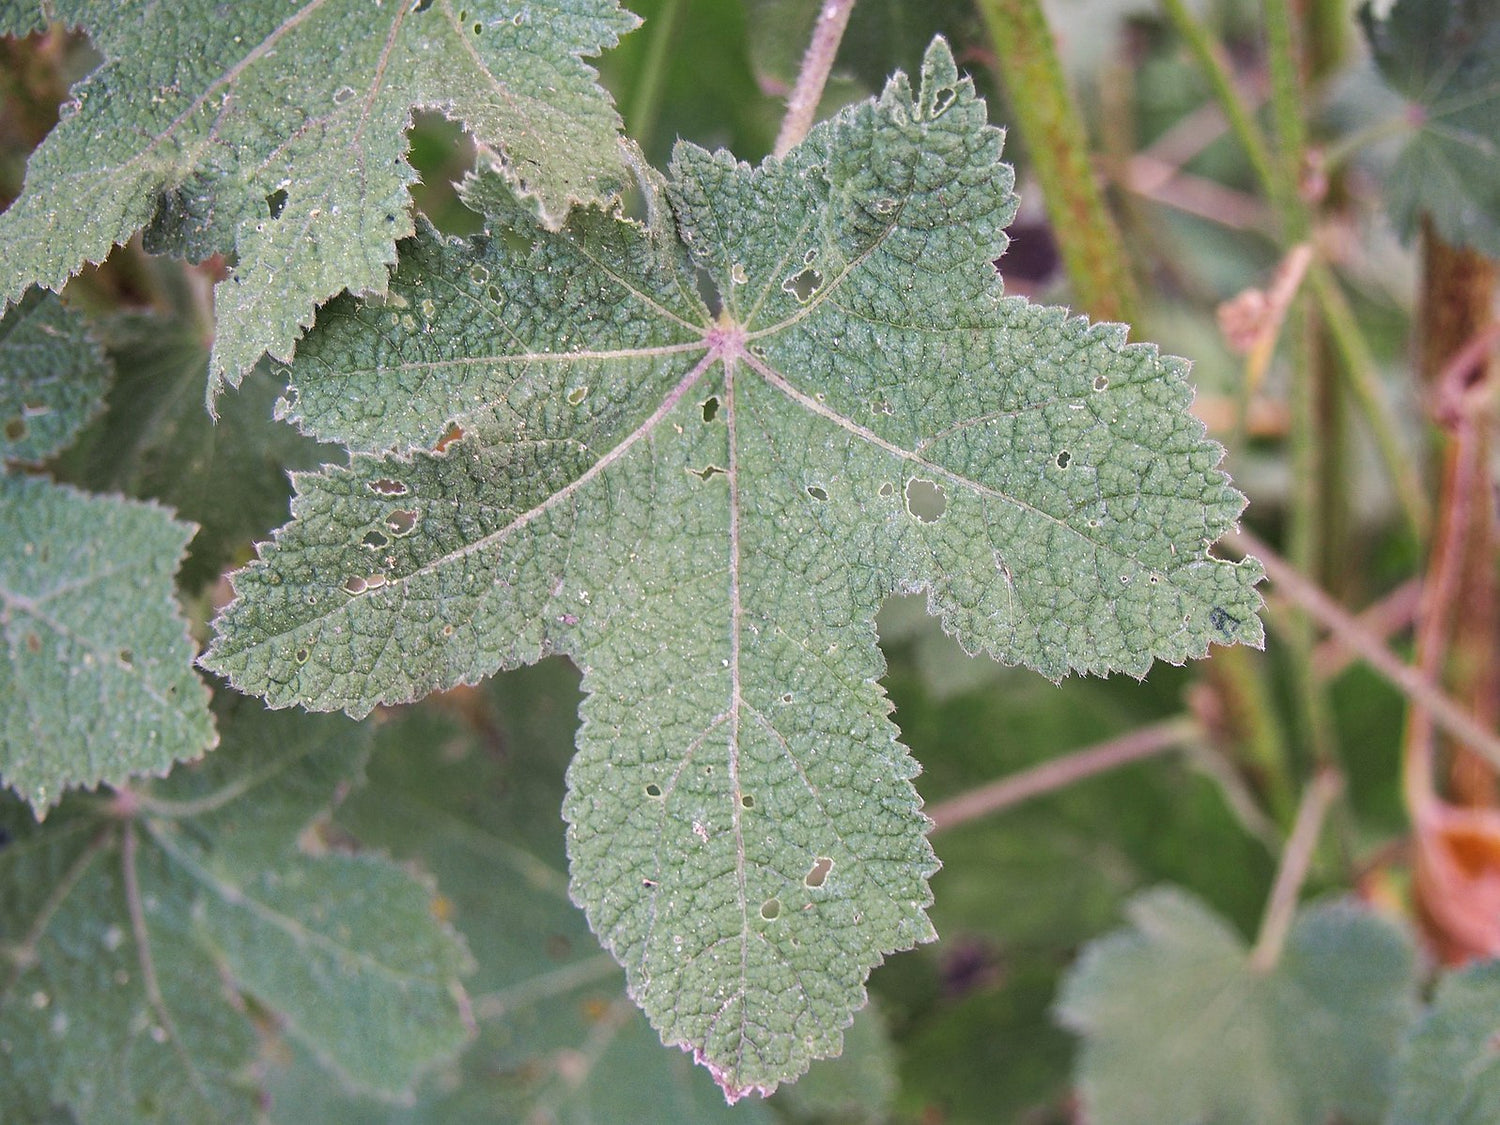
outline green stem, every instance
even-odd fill
[[[631,133],[643,152],[648,151],[651,137],[657,122],[666,70],[666,60],[682,5],[682,0],[665,0],[660,11],[652,22],[646,57],[639,72],[639,77],[627,115]]]
[[[978,0],[978,7],[988,29],[996,60],[1040,184],[1049,217],[1079,307],[1095,319],[1132,322],[1137,299],[1118,230],[1105,205],[1088,151],[1086,132],[1066,82],[1051,32],[1038,0]]]
[[[1272,891],[1268,900],[1256,944],[1249,958],[1252,969],[1264,973],[1274,968],[1279,959],[1294,918],[1299,894],[1308,872],[1325,817],[1342,784],[1340,774],[1324,768],[1316,774],[1307,789],[1299,806],[1292,832],[1283,851]]]
[[[1268,58],[1271,83],[1271,105],[1279,152],[1277,190],[1284,202],[1283,218],[1288,224],[1283,232],[1289,239],[1298,240],[1304,238],[1309,225],[1306,209],[1299,205],[1298,192],[1306,135],[1303,115],[1305,102],[1302,86],[1300,56],[1297,43],[1296,18],[1287,0],[1265,0]]]

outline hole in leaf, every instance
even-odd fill
[[[793,702],[794,697],[792,693],[788,692],[783,694],[780,701],[784,704],[789,704]]]
[[[785,279],[782,286],[783,290],[795,296],[799,302],[806,304],[823,284],[823,275],[809,265],[800,272]]]
[[[715,396],[711,396],[702,403],[702,418],[705,423],[711,423],[717,415],[719,408],[719,399]]]
[[[725,474],[726,470],[718,466],[713,465],[709,465],[700,470],[689,470],[696,476],[705,481],[717,474]]]
[[[26,421],[20,417],[10,419],[5,423],[4,432],[6,439],[13,441],[18,441],[25,437],[28,429]]]
[[[655,798],[661,797],[663,792],[662,788],[657,784],[653,782],[645,785],[645,791],[648,797]]]
[[[278,189],[265,197],[265,202],[271,219],[278,219],[284,211],[288,200],[288,192],[284,189]]]
[[[1102,374],[1095,377],[1092,384],[1095,391],[1103,391],[1108,385],[1108,377]]]
[[[956,98],[956,91],[950,87],[944,87],[937,90],[933,98],[930,117],[935,118],[940,116],[950,108]]]
[[[905,491],[907,508],[910,514],[923,522],[930,523],[936,522],[944,514],[947,504],[945,492],[936,482],[921,478],[914,478],[908,481]]]
[[[476,22],[473,26],[472,29],[474,35],[478,36],[482,34],[483,28],[481,23]]]
[[[452,424],[444,435],[434,446],[434,453],[445,453],[452,444],[463,439],[467,434],[458,424]]]
[[[1056,456],[1056,464],[1061,469],[1067,469],[1071,463],[1072,457],[1071,453],[1067,450],[1062,450]]]
[[[372,530],[365,535],[361,541],[361,545],[372,550],[380,550],[389,544],[390,540],[386,535],[377,530]]]
[[[419,13],[428,10],[431,6],[433,0],[418,0],[412,11]]]
[[[383,573],[370,574],[365,580],[367,590],[375,590],[384,586],[387,582],[387,576]]]
[[[378,494],[385,496],[405,496],[409,490],[407,485],[402,481],[386,478],[368,482],[368,487]]]
[[[828,501],[828,494],[826,490],[819,486],[808,486],[806,492],[814,499],[820,501]]]
[[[760,913],[763,919],[772,920],[778,917],[781,911],[781,904],[779,899],[773,897],[765,901],[760,908]]]
[[[568,404],[576,407],[583,403],[589,393],[589,389],[586,385],[574,389],[568,393],[566,397]]]
[[[343,588],[348,594],[357,596],[367,591],[368,585],[365,578],[358,576],[352,576],[343,582]]]
[[[889,482],[885,482],[880,486],[879,493],[880,497],[888,498],[893,495],[895,490],[893,485]]]
[[[305,648],[299,648],[295,654],[295,659],[298,664],[304,664],[309,658],[309,651]]]
[[[335,104],[341,105],[347,102],[354,97],[356,92],[352,87],[346,86],[342,86],[335,91],[333,98]]]
[[[746,794],[741,797],[740,802],[743,808],[750,809],[755,807],[755,800],[753,796],[754,795]]]
[[[823,886],[833,866],[833,860],[828,857],[818,857],[804,879],[805,885],[811,888],[818,888]]]
[[[393,534],[399,537],[409,534],[415,527],[418,519],[418,514],[415,510],[403,509],[397,509],[388,514],[386,521],[386,526]]]
[[[134,655],[132,650],[128,648],[124,648],[119,651],[118,656],[120,663],[131,668],[134,664]]]

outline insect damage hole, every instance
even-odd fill
[[[654,799],[659,798],[663,795],[663,791],[660,785],[654,783],[648,783],[645,787],[645,792],[647,796]]]
[[[368,487],[374,492],[382,496],[395,497],[404,496],[409,492],[409,488],[405,482],[388,478],[382,478],[368,482]]]
[[[946,495],[942,486],[931,480],[923,478],[912,478],[906,483],[905,494],[907,510],[912,516],[925,523],[934,523],[945,513],[947,505]]]
[[[783,282],[782,289],[792,295],[801,303],[806,304],[823,285],[823,275],[809,264],[802,270],[796,274],[788,276]]]
[[[265,201],[270,219],[274,220],[279,218],[284,211],[288,200],[288,192],[284,189],[279,189],[265,196]]]
[[[703,401],[701,405],[703,423],[709,423],[713,422],[719,410],[720,404],[719,399],[715,396],[711,396]]]
[[[1072,453],[1065,449],[1058,452],[1055,459],[1056,466],[1061,469],[1067,469],[1072,461]]]
[[[773,920],[777,918],[781,911],[781,905],[780,900],[774,897],[766,900],[761,906],[760,913],[762,918],[766,920]]]
[[[819,856],[815,861],[804,880],[805,885],[810,888],[819,888],[823,886],[833,866],[833,859]]]
[[[810,485],[806,490],[809,496],[815,500],[820,501],[827,501],[829,497],[828,492],[822,487],[815,485]]]
[[[418,514],[415,510],[405,509],[396,509],[389,513],[386,519],[386,526],[392,534],[398,537],[407,535],[415,528],[418,518]]]

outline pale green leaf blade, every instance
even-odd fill
[[[217,250],[235,256],[230,276],[218,285],[213,381],[235,384],[265,351],[286,358],[319,304],[340,291],[381,292],[395,258],[395,240],[411,233],[405,132],[413,106],[439,107],[467,124],[478,140],[504,153],[508,169],[554,225],[574,200],[603,199],[617,191],[621,175],[615,110],[582,57],[611,45],[637,22],[613,0],[544,0],[520,6],[499,1],[370,4],[355,0],[304,3],[293,8],[260,0],[225,9],[210,0],[139,8],[88,0],[48,6],[50,16],[88,32],[107,61],[74,89],[61,122],[30,159],[24,193],[0,218],[0,299],[13,300],[33,281],[55,290],[82,267],[150,225],[157,245],[198,256]]]
[[[838,1049],[871,965],[930,936],[926,878],[935,867],[912,779],[918,771],[889,720],[872,617],[887,594],[919,590],[966,645],[1052,674],[1127,669],[1203,654],[1211,641],[1260,643],[1256,565],[1219,562],[1207,553],[1244,505],[1217,467],[1222,452],[1188,415],[1183,366],[1102,327],[1003,298],[992,265],[1014,206],[996,131],[940,40],[930,50],[919,94],[899,76],[882,96],[820,127],[786,160],[753,168],[682,145],[668,187],[677,244],[652,192],[644,228],[588,215],[555,236],[477,239],[467,259],[419,240],[415,253],[478,285],[505,274],[504,304],[458,286],[470,324],[394,345],[391,304],[344,307],[309,344],[292,378],[303,422],[369,446],[429,445],[455,419],[463,440],[298,478],[292,521],[243,573],[205,662],[273,703],[364,711],[562,652],[582,667],[587,695],[567,806],[574,893],[666,1042],[694,1051],[732,1096],[770,1088]],[[716,283],[724,309],[710,326],[697,318],[683,251]],[[437,300],[438,279],[410,275],[394,291],[401,301]],[[659,333],[634,349],[620,326],[650,313]],[[358,389],[356,408],[338,404],[342,386]],[[514,209],[496,195],[493,211],[509,222]]]
[[[1500,178],[1494,173],[1500,154],[1500,5],[1487,0],[1474,4],[1434,3],[1429,0],[1396,0],[1377,18],[1375,5],[1366,1],[1359,11],[1378,69],[1393,89],[1410,101],[1407,117],[1412,129],[1383,185],[1387,207],[1398,230],[1406,237],[1414,235],[1426,215],[1446,242],[1500,257]]]
[[[92,497],[42,479],[0,474],[0,626],[4,633],[5,657],[0,663],[0,778],[43,815],[69,787],[120,784],[136,774],[162,775],[176,762],[197,758],[217,743],[204,686],[192,668],[196,649],[175,601],[172,579],[193,529],[157,506],[113,497]]]
[[[1334,1114],[1361,1121],[1377,1118],[1389,1099],[1396,1048],[1415,1013],[1415,959],[1410,940],[1392,924],[1350,903],[1321,904],[1299,911],[1277,966],[1266,972],[1250,966],[1248,948],[1227,923],[1182,891],[1166,888],[1140,895],[1128,908],[1131,927],[1090,945],[1066,981],[1057,1007],[1061,1021],[1084,1038],[1077,1079],[1086,1113],[1099,1125],[1258,1125],[1273,1121],[1287,1125],[1321,1125]]]
[[[1483,1125],[1500,1119],[1500,1056],[1495,1049],[1500,1030],[1500,964],[1488,960],[1445,975],[1439,984],[1431,1006],[1407,1038],[1399,1058],[1394,1103],[1386,1125]]]
[[[40,462],[66,446],[103,404],[103,396],[112,376],[110,365],[79,314],[69,311],[56,296],[32,290],[0,319],[0,461]]]
[[[293,848],[292,835],[360,768],[366,741],[357,726],[339,718],[272,716],[255,703],[231,697],[217,706],[225,745],[202,762],[109,805],[73,800],[41,826],[16,802],[0,798],[0,822],[9,841],[0,850],[0,932],[7,938],[0,961],[0,1074],[0,1119],[30,1121],[48,1106],[67,1106],[82,1125],[238,1124],[251,1118],[257,1100],[252,1070],[258,1039],[241,1000],[225,983],[224,967],[201,938],[201,883],[150,839],[156,818],[191,823],[204,839],[239,822],[258,835],[264,864]]]

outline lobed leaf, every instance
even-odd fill
[[[1362,1121],[1378,1118],[1389,1099],[1394,1053],[1415,1011],[1415,959],[1409,939],[1387,922],[1355,906],[1333,903],[1303,909],[1293,924],[1278,964],[1267,972],[1251,965],[1245,945],[1229,925],[1183,891],[1165,887],[1136,897],[1128,909],[1131,927],[1090,945],[1066,981],[1056,1010],[1062,1022],[1084,1038],[1076,1075],[1085,1111],[1097,1125],[1262,1125],[1322,1125],[1334,1115]]]
[[[205,663],[273,704],[363,712],[563,652],[581,667],[587,696],[565,804],[574,893],[662,1036],[705,1062],[730,1097],[770,1089],[838,1050],[870,969],[888,953],[931,938],[926,878],[936,868],[912,779],[918,770],[889,721],[872,618],[886,595],[920,591],[965,646],[1051,675],[1146,668],[1206,653],[1210,641],[1260,643],[1258,565],[1216,561],[1207,551],[1243,508],[1188,407],[1185,365],[1104,327],[1004,296],[993,266],[1016,206],[1000,137],[942,40],[934,41],[917,91],[899,73],[881,95],[818,127],[788,158],[752,168],[683,143],[665,183],[643,171],[644,224],[589,210],[548,232],[490,175],[470,184],[469,199],[492,219],[487,234],[466,243],[419,234],[382,301],[336,301],[300,353],[284,410],[310,432],[369,451],[346,468],[297,476],[292,520],[242,573]],[[717,313],[698,294],[701,274],[717,293]]]
[[[90,337],[84,318],[66,309],[57,297],[32,289],[0,318],[0,461],[40,462],[66,446],[101,407],[113,373],[101,349]]]
[[[246,996],[351,1084],[390,1096],[406,1092],[425,1068],[450,1058],[468,1037],[458,976],[468,966],[463,944],[434,916],[432,890],[387,860],[308,854],[318,835],[309,825],[341,787],[356,779],[367,753],[363,729],[340,719],[275,716],[243,700],[220,708],[226,745],[202,764],[104,803],[68,803],[47,826],[33,825],[13,804],[0,806],[9,841],[0,852],[0,930],[8,936],[0,966],[0,1058],[12,1080],[0,1086],[0,1117],[33,1120],[50,1106],[66,1106],[78,1122],[244,1122],[257,1107],[256,1032]]]
[[[1500,1029],[1500,964],[1489,961],[1473,964],[1442,977],[1431,1006],[1407,1037],[1398,1060],[1395,1098],[1386,1125],[1480,1125],[1500,1119],[1500,1057],[1495,1050]]]
[[[1367,0],[1358,11],[1380,72],[1392,88],[1409,100],[1410,133],[1384,185],[1387,206],[1398,229],[1409,238],[1426,214],[1444,240],[1495,257],[1500,255],[1500,179],[1494,175],[1500,148],[1500,6],[1492,0],[1464,4],[1429,0],[1395,0],[1381,18]]]
[[[199,757],[217,743],[206,690],[192,667],[196,649],[176,603],[172,579],[195,528],[174,519],[162,508],[117,497],[87,495],[43,479],[0,473],[0,627],[6,652],[0,663],[0,780],[26,799],[40,818],[73,786],[117,785],[138,774],[163,775],[174,763]]]
[[[57,290],[72,274],[147,227],[150,245],[195,257],[230,253],[234,266],[214,292],[217,323],[209,392],[238,381],[265,351],[286,358],[319,304],[340,291],[382,292],[395,257],[395,240],[411,233],[405,132],[414,106],[442,110],[500,153],[509,172],[551,224],[575,201],[609,198],[619,187],[618,116],[582,57],[611,45],[638,22],[612,0],[394,0],[384,5],[357,0],[305,0],[292,6],[261,0],[225,6],[214,0],[127,6],[108,0],[60,0],[13,6],[0,30],[24,32],[50,18],[87,31],[105,62],[74,88],[59,123],[31,158],[22,195],[0,218],[0,301],[13,301],[33,282]]]

